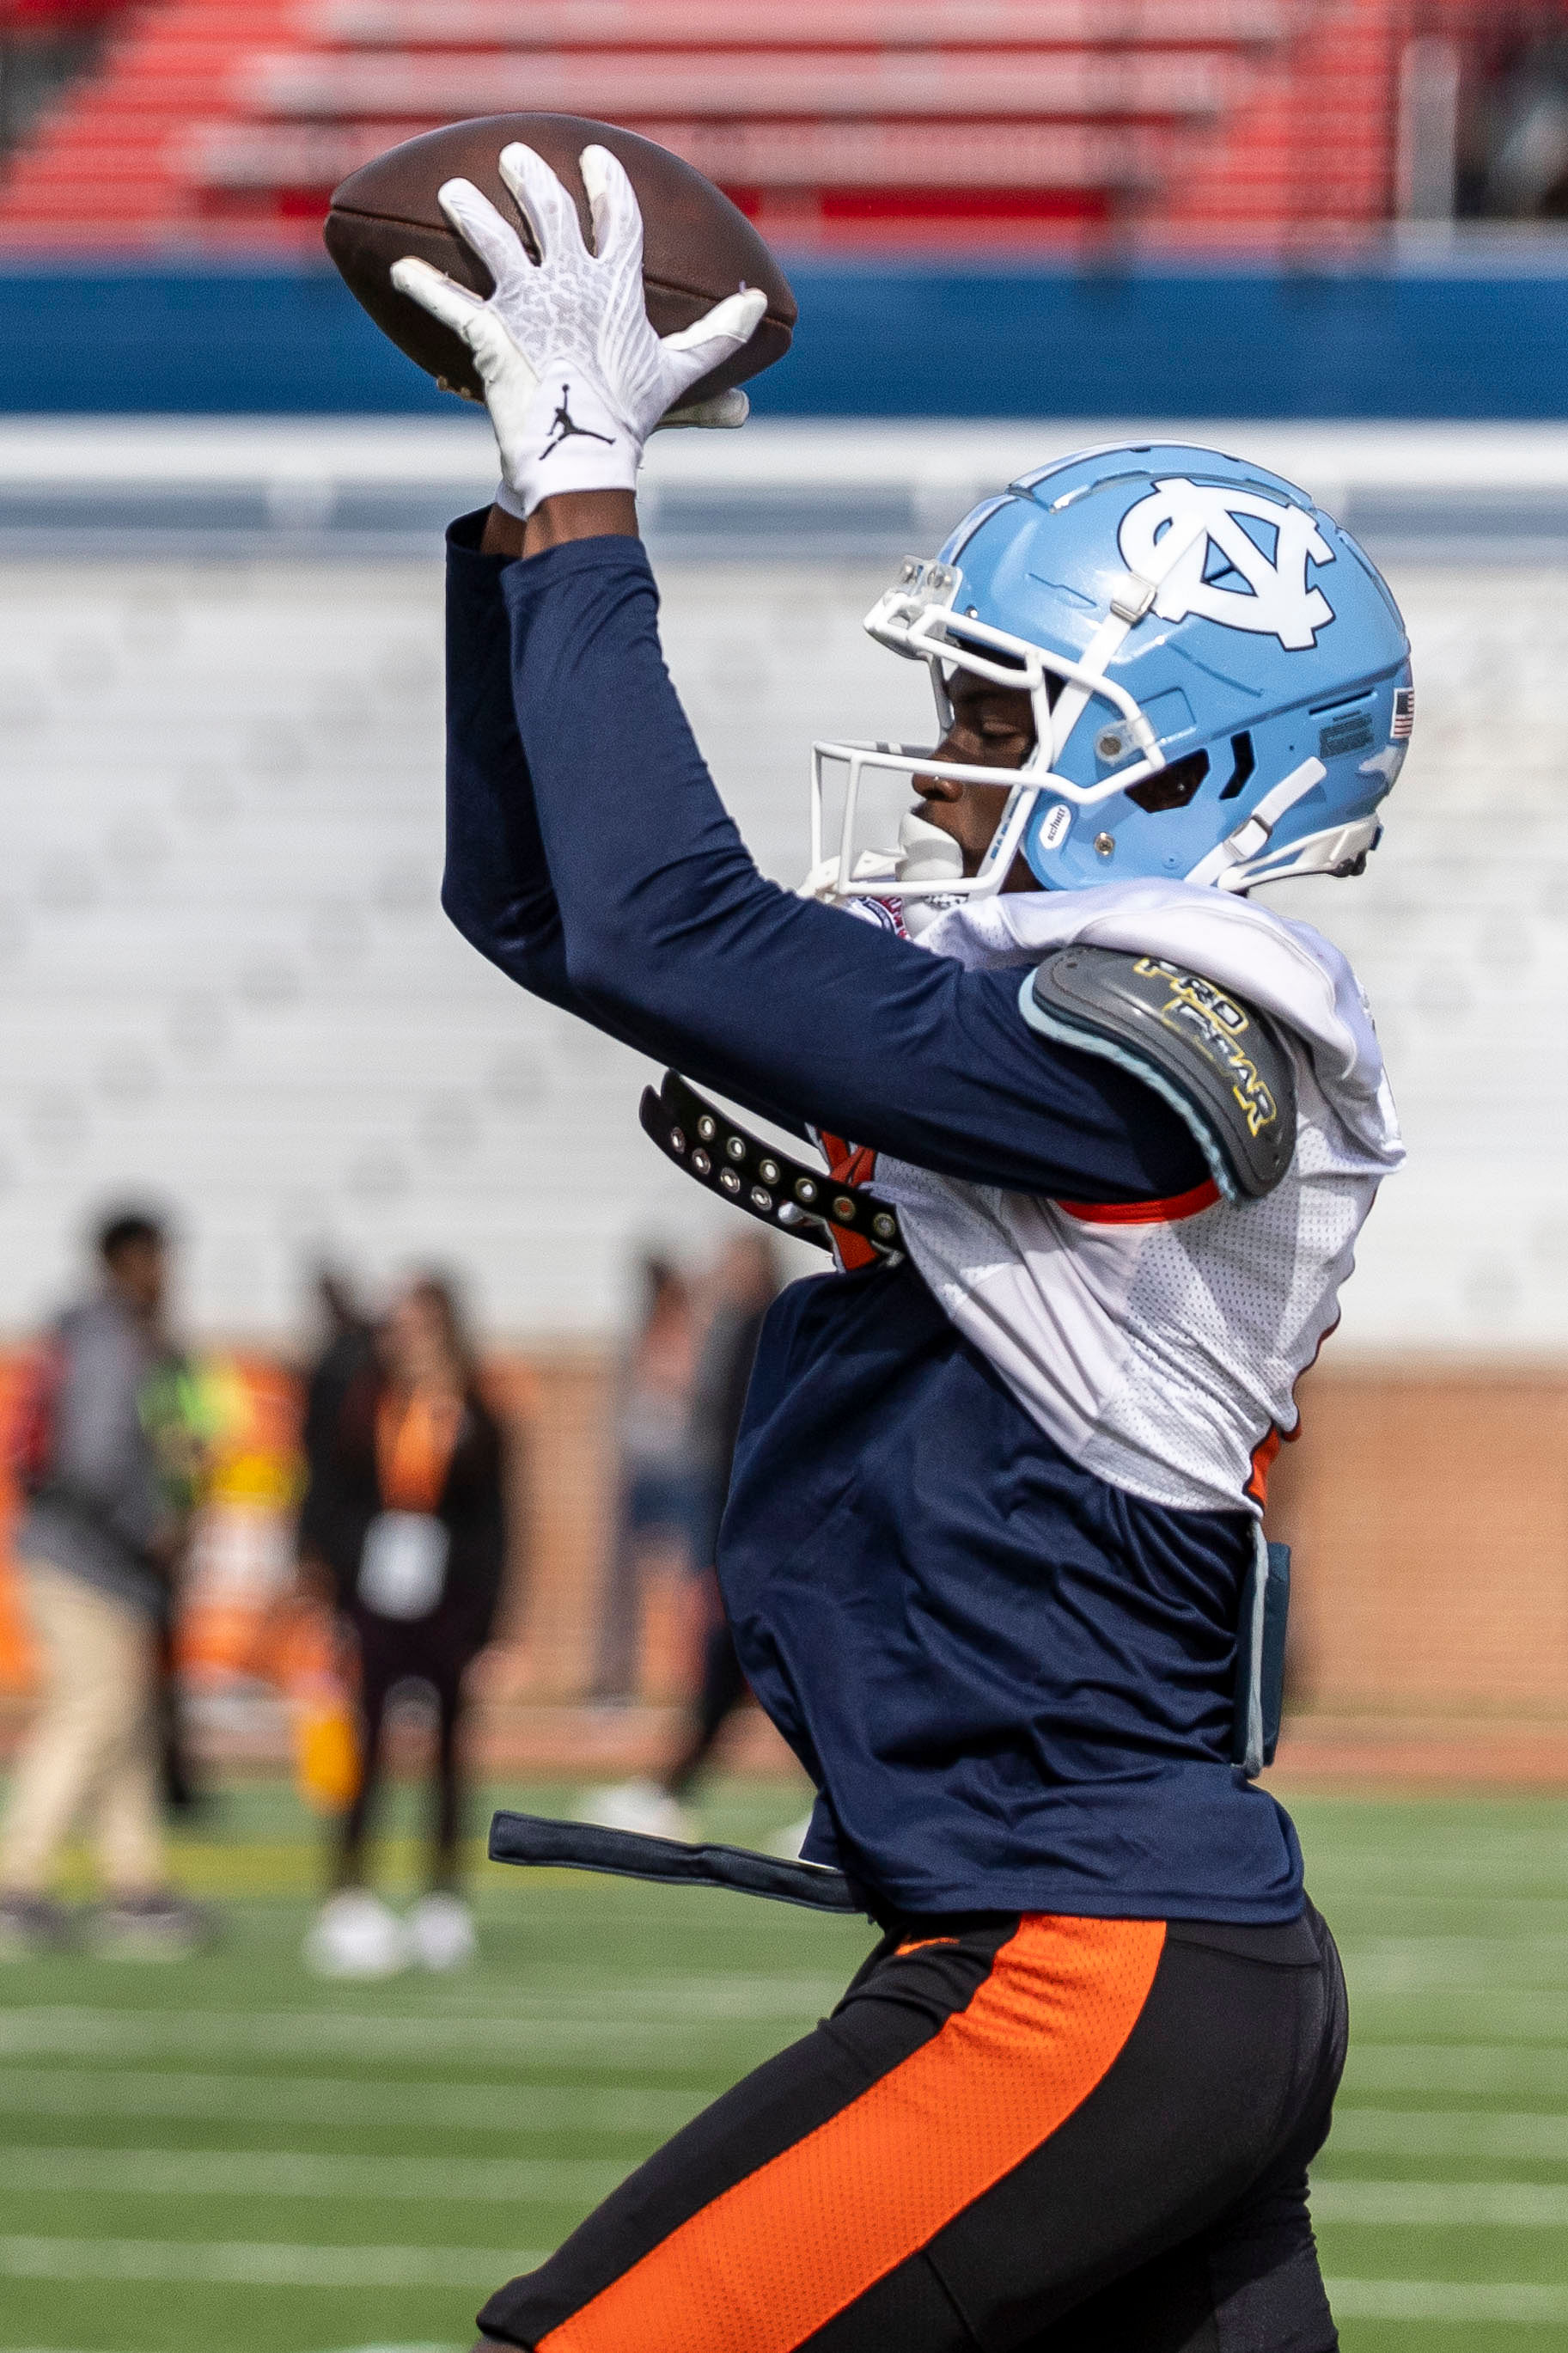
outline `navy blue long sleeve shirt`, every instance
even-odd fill
[[[448,569],[448,847],[443,904],[461,932],[521,986],[742,1102],[962,1178],[1099,1203],[1164,1198],[1205,1182],[1208,1170],[1187,1128],[1156,1095],[1113,1065],[1043,1041],[1018,1015],[1016,974],[971,972],[828,906],[805,902],[762,877],[719,798],[662,661],[653,576],[640,542],[614,537],[571,543],[521,564],[473,553],[474,517],[455,534]]]
[[[1301,1905],[1300,1854],[1288,1820],[1228,1765],[1238,1596],[1253,1534],[1245,1514],[1171,1512],[1107,1486],[1042,1433],[907,1264],[792,1284],[763,1327],[719,1553],[726,1605],[752,1686],[819,1786],[809,1854],[843,1863],[887,1911],[915,1916],[992,1908],[1266,1923],[1293,1917]],[[799,900],[761,876],[713,787],[661,659],[653,577],[639,543],[619,537],[570,543],[522,563],[479,555],[478,516],[453,528],[448,562],[448,850],[443,904],[464,934],[521,986],[773,1119],[834,1132],[957,1179],[1089,1203],[1159,1200],[1204,1183],[1207,1167],[1180,1119],[1129,1073],[1040,1039],[1021,1019],[1015,973],[971,972],[833,908]]]

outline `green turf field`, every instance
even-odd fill
[[[226,1933],[220,1951],[177,1966],[73,1959],[0,1967],[0,2353],[333,2353],[348,2348],[468,2348],[483,2293],[552,2244],[627,2168],[714,2092],[816,2020],[868,1947],[866,1927],[740,1897],[478,1866],[483,1965],[460,1978],[325,1989],[305,1977],[296,1957],[316,1875],[312,1828],[281,1788],[231,1793],[220,1822],[182,1846],[184,1883],[223,1905]],[[1316,1802],[1297,1807],[1317,1899],[1337,1926],[1351,1978],[1355,2039],[1336,2132],[1315,2179],[1325,2265],[1350,2353],[1542,2353],[1568,2326],[1568,1803],[1522,1799],[1468,1803]],[[715,1835],[756,1841],[791,1811],[795,1793],[731,1782],[712,1793],[706,1819]],[[497,1801],[559,1810],[562,1790],[495,1791]],[[393,1844],[388,1877],[407,1873],[407,1849]]]

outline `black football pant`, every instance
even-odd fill
[[[703,1645],[701,1679],[685,1746],[666,1778],[666,1787],[672,1797],[683,1797],[706,1762],[724,1725],[749,1699],[749,1688],[727,1619],[720,1608],[710,1623]],[[712,1598],[718,1607],[717,1591]]]
[[[431,1888],[448,1889],[458,1884],[465,1795],[461,1743],[464,1711],[464,1677],[476,1651],[468,1628],[447,1628],[440,1620],[391,1621],[362,1609],[354,1615],[360,1670],[358,1709],[361,1770],[358,1789],[338,1823],[333,1881],[335,1886],[360,1884],[364,1875],[364,1851],[384,1778],[387,1704],[398,1684],[417,1680],[431,1688],[437,1705],[429,1875]]]
[[[831,2019],[727,2093],[628,2179],[538,2271],[500,2290],[479,2317],[487,2338],[552,2353],[1330,2353],[1337,2344],[1308,2219],[1306,2166],[1326,2136],[1347,2038],[1343,1979],[1327,1926],[1310,1907],[1295,1925],[1267,1929],[1031,1915],[907,1924],[874,1951]]]

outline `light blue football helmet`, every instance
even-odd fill
[[[1097,448],[1028,474],[972,510],[932,561],[910,562],[865,621],[879,642],[929,665],[942,733],[952,719],[946,682],[953,669],[1031,693],[1037,737],[978,875],[962,879],[950,860],[856,856],[855,807],[866,771],[881,767],[998,785],[998,770],[933,760],[901,745],[817,744],[814,775],[814,886],[824,896],[954,900],[999,891],[1020,849],[1042,888],[1072,889],[1150,875],[1241,892],[1287,875],[1360,872],[1383,830],[1376,813],[1404,764],[1415,712],[1407,637],[1390,590],[1359,545],[1297,488],[1262,469],[1200,447],[1150,444]],[[824,855],[823,777],[837,763],[848,771],[837,855]]]

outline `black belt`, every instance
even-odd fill
[[[830,1229],[860,1236],[881,1259],[897,1260],[905,1253],[897,1212],[867,1187],[835,1180],[757,1139],[671,1071],[666,1072],[659,1090],[645,1089],[638,1113],[643,1130],[678,1166],[753,1217],[826,1250],[833,1248]]]
[[[594,1825],[500,1811],[492,1818],[489,1846],[490,1860],[521,1865],[564,1867],[672,1883],[718,1886],[839,1914],[868,1913],[868,1906],[858,1887],[838,1870],[723,1845],[697,1844]]]

